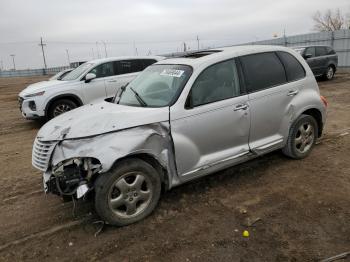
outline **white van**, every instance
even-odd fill
[[[59,80],[47,81],[37,83],[30,85],[21,92],[18,99],[22,115],[27,119],[37,119],[42,118],[51,119],[63,113],[85,104],[98,102],[113,97],[121,87],[125,85],[135,78],[139,72],[144,70],[148,66],[165,58],[156,56],[148,56],[142,57],[138,56],[136,57],[118,57],[94,60],[83,64]]]

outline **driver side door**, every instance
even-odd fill
[[[202,71],[192,86],[185,108],[178,108],[170,112],[171,122],[171,131],[174,143],[176,165],[179,176],[184,181],[213,172],[220,169],[231,165],[241,160],[249,153],[248,141],[250,124],[250,115],[248,97],[245,93],[241,91],[235,62],[233,59],[212,65]]]
[[[85,82],[83,86],[83,90],[85,98],[85,103],[92,103],[101,101],[105,99],[107,95],[106,92],[105,80],[106,78],[114,75],[114,73],[113,62],[109,62],[98,65],[88,72],[88,73],[92,73],[96,75],[96,78],[87,83]]]

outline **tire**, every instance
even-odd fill
[[[324,75],[324,79],[328,80],[332,80],[334,76],[335,72],[335,70],[333,66],[328,66],[326,73]]]
[[[74,109],[78,107],[78,105],[73,101],[69,99],[58,99],[51,104],[48,111],[48,118],[49,120],[57,116],[66,112]]]
[[[117,226],[125,226],[139,221],[150,215],[158,203],[161,191],[161,181],[160,176],[156,170],[151,165],[144,161],[136,158],[121,161],[112,171],[101,174],[96,180],[95,185],[95,209],[97,213],[103,220],[109,224]]]
[[[304,115],[299,116],[292,125],[290,129],[286,145],[281,151],[287,156],[294,159],[301,159],[306,157],[311,151],[318,137],[318,126],[316,120],[311,115]]]

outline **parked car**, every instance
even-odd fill
[[[293,48],[302,55],[307,62],[316,77],[322,77],[328,80],[332,80],[337,69],[338,61],[338,56],[332,48],[328,46],[307,46],[305,47],[299,47]]]
[[[135,78],[139,72],[148,66],[164,58],[155,56],[150,56],[142,57],[138,56],[136,57],[118,57],[94,60],[81,65],[59,80],[45,81],[30,85],[19,94],[19,102],[22,115],[27,119],[35,119],[42,118],[51,119],[61,114],[85,104],[98,102],[113,97],[120,88]]]
[[[113,102],[103,102],[93,105],[87,105],[57,117],[44,125],[39,131],[34,142],[32,160],[33,166],[44,172],[43,177],[45,190],[58,195],[79,198],[90,192],[94,197],[96,211],[102,219],[113,225],[123,226],[140,220],[150,214],[157,204],[162,187],[167,190],[193,179],[198,178],[278,149],[291,158],[300,159],[307,156],[322,133],[326,117],[326,99],[320,96],[318,85],[308,65],[300,55],[289,48],[273,46],[237,46],[237,47],[218,49],[182,58],[164,60],[150,66],[128,85],[119,91]]]
[[[55,80],[63,80],[61,79],[73,70],[73,68],[69,68],[59,72],[53,76],[49,79],[50,81]]]

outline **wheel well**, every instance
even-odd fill
[[[307,110],[302,113],[303,114],[312,116],[316,120],[318,127],[318,137],[321,137],[323,129],[322,115],[320,111],[318,109],[312,108]]]
[[[333,68],[334,72],[336,71],[336,68],[334,64],[330,64],[329,66]]]
[[[45,109],[45,113],[46,115],[48,111],[52,104],[56,101],[62,99],[68,99],[72,101],[78,106],[84,105],[80,98],[74,95],[68,94],[66,95],[62,95],[52,98],[47,104]]]
[[[140,154],[135,154],[129,155],[125,157],[119,159],[113,164],[112,168],[116,167],[118,164],[120,162],[126,159],[137,158],[142,160],[146,162],[152,166],[157,172],[160,176],[162,185],[162,190],[166,191],[169,187],[168,188],[169,184],[168,177],[166,168],[163,167],[155,157],[149,154],[145,153],[138,153]]]

